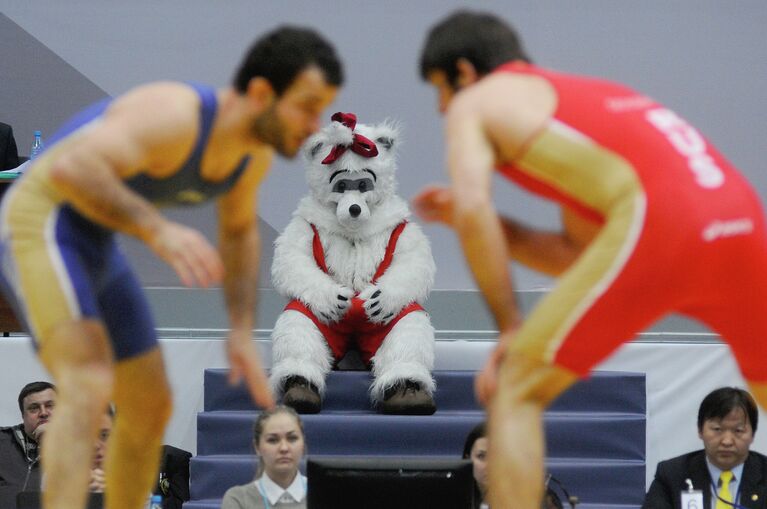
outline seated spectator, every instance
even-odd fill
[[[165,444],[163,447],[160,468],[159,480],[153,493],[163,496],[163,509],[180,509],[184,501],[188,501],[190,497],[189,492],[189,461],[192,453]],[[107,443],[113,426],[115,413],[114,407],[110,405],[102,418],[96,442],[89,491],[103,494],[106,484],[106,477],[104,472]]]
[[[648,509],[681,508],[681,492],[687,490],[689,480],[695,489],[703,492],[703,509],[731,508],[733,504],[750,509],[767,508],[767,457],[750,450],[758,422],[757,406],[752,396],[740,388],[725,387],[714,390],[704,398],[700,406],[697,419],[698,435],[703,443],[703,450],[688,453],[659,463],[655,476],[646,496],[642,507]]]
[[[462,458],[471,460],[473,465],[473,474],[475,482],[475,507],[481,509],[489,509],[487,493],[487,463],[488,441],[487,436],[486,423],[482,422],[474,427],[467,436],[464,444]],[[547,481],[542,505],[542,509],[563,509],[563,505],[561,500],[555,491],[549,486]],[[554,480],[553,476],[548,476],[548,480]],[[556,484],[561,484],[559,481],[555,480]]]
[[[93,463],[91,471],[91,478],[89,488],[90,492],[104,492],[106,484],[106,479],[104,471],[104,462],[107,449],[107,443],[112,430],[114,415],[114,408],[110,405],[104,414],[101,421],[98,435],[96,441]]]
[[[486,475],[488,445],[486,423],[482,422],[473,428],[467,436],[464,444],[462,458],[471,460],[473,465],[473,472],[475,483],[475,507],[486,509],[489,507],[486,502],[487,496],[487,473]]]
[[[185,501],[189,501],[189,463],[191,456],[190,452],[168,445],[163,445],[159,477],[158,482],[153,493],[161,496],[163,500],[163,509],[180,509]],[[106,476],[104,470],[107,444],[114,422],[115,410],[111,404],[102,418],[96,442],[89,490],[95,493],[103,493],[106,485]]]
[[[41,381],[30,383],[23,387],[17,399],[23,422],[14,426],[0,428],[0,508],[8,508],[15,507],[17,493],[24,490],[40,490],[40,468],[39,445],[55,406],[56,392],[55,386],[48,382]]]
[[[254,428],[254,448],[260,460],[255,480],[248,484],[231,488],[224,494],[221,509],[263,509],[276,507],[282,509],[306,509],[306,479],[299,471],[299,464],[305,453],[305,446],[303,424],[298,415],[291,407],[278,406],[273,409],[262,412],[256,421]]]
[[[19,166],[21,162],[18,155],[17,146],[13,134],[12,128],[10,125],[0,122],[0,171],[2,171],[15,168]]]

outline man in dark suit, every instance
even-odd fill
[[[703,492],[703,509],[715,509],[737,507],[752,509],[767,509],[767,456],[750,450],[758,422],[758,411],[755,401],[749,393],[741,389],[726,387],[712,391],[702,402],[698,414],[698,432],[705,449],[660,462],[653,481],[643,503],[643,509],[681,509],[681,492],[688,490],[688,480],[695,489]],[[730,503],[722,501],[717,497],[729,498]]]
[[[13,135],[12,128],[10,125],[0,122],[0,171],[16,168],[20,163],[16,143]]]

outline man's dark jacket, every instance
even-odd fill
[[[26,490],[40,490],[40,463],[35,459],[28,460],[23,448],[14,435],[14,429],[18,429],[21,425],[0,428],[0,509],[16,508],[16,495],[23,489],[26,481]]]
[[[705,459],[705,452],[701,450],[667,460],[659,463],[654,479],[645,498],[642,509],[681,509],[681,492],[687,489],[686,478],[691,481],[695,489],[703,491],[704,505],[703,509],[709,509],[711,505],[712,482]],[[740,505],[750,509],[767,509],[767,456],[751,451],[745,462],[739,487],[740,495]]]
[[[20,164],[16,143],[13,134],[11,126],[7,124],[0,122],[0,171],[15,168]]]

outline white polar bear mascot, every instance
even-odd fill
[[[370,390],[372,401],[384,414],[429,415],[436,410],[432,395],[436,386],[431,375],[434,359],[434,331],[428,315],[421,306],[433,284],[435,266],[428,241],[419,226],[406,220],[410,213],[405,201],[395,194],[395,147],[399,135],[395,127],[386,123],[376,126],[356,125],[356,115],[336,113],[331,123],[307,141],[304,151],[308,167],[306,175],[311,192],[301,200],[290,223],[276,241],[271,274],[274,287],[291,301],[276,323],[273,332],[271,383],[275,391],[283,394],[283,403],[302,413],[316,413],[320,411],[326,376],[351,348],[358,349],[361,358],[372,371],[374,380]]]

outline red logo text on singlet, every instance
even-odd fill
[[[718,188],[723,184],[725,179],[723,171],[718,166],[707,150],[706,143],[702,135],[693,127],[673,112],[665,108],[657,108],[648,111],[645,115],[646,120],[663,134],[678,153],[686,159],[688,167],[695,177],[697,184],[704,188],[711,189]]]

